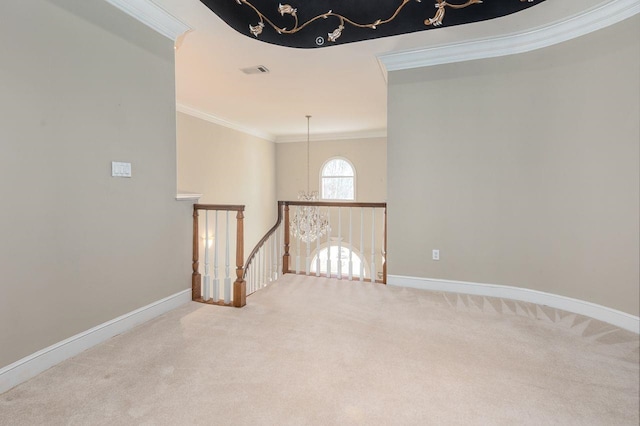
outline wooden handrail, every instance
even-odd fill
[[[258,252],[271,235],[275,233],[282,222],[282,210],[283,202],[279,201],[278,204],[278,208],[277,219],[275,224],[262,238],[256,245],[248,257],[245,263],[244,268],[244,273],[243,278],[246,278],[247,271],[249,266],[252,262]]]
[[[194,210],[209,210],[209,211],[213,210],[226,211],[244,211],[245,207],[244,205],[226,205],[206,204],[194,204]]]
[[[332,202],[324,201],[281,201],[278,203],[282,203],[286,206],[307,206],[330,207],[353,207],[386,208],[387,204],[386,202],[340,202],[330,201]]]

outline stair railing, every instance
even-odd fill
[[[192,300],[204,303],[238,307],[246,305],[246,283],[244,279],[243,263],[244,259],[244,237],[243,222],[245,205],[220,205],[194,204],[193,219]],[[236,276],[232,289],[230,271],[232,259],[230,255],[230,248],[235,245],[236,256],[235,254]],[[232,225],[230,215],[232,211],[236,212],[235,235],[235,241],[231,240],[230,236]],[[200,260],[199,256],[201,244],[204,249],[204,277],[200,271]],[[224,274],[221,281],[220,279],[221,259],[224,259]],[[224,235],[224,251],[219,249],[221,236]],[[204,222],[204,234],[200,235],[200,222]],[[220,222],[223,222],[224,233],[220,234]],[[204,211],[204,220],[200,219],[199,211]],[[209,223],[212,215],[213,224]],[[211,275],[213,265],[213,278]]]
[[[193,215],[193,247],[192,300],[204,303],[241,307],[246,304],[246,296],[260,290],[284,274],[291,273],[329,277],[352,281],[356,280],[386,284],[387,278],[387,208],[386,203],[279,201],[276,223],[257,244],[243,265],[244,236],[243,231],[244,205],[213,205],[195,204]],[[291,209],[295,215],[301,207],[318,207],[329,222],[327,233],[311,242],[303,242],[299,239],[291,236]],[[230,256],[230,223],[229,214],[232,210],[236,212],[236,279],[233,285],[233,297],[231,297]],[[219,262],[222,252],[219,248],[219,218],[221,211],[225,217],[225,272],[223,282],[219,280]],[[200,245],[204,247],[204,277],[200,271]],[[210,224],[209,212],[213,212],[213,225]],[[204,227],[204,235],[199,234],[200,225]],[[205,211],[204,219],[200,218],[199,211]],[[213,264],[213,278],[210,272]]]
[[[244,278],[247,284],[247,294],[249,295],[263,288],[280,277],[282,273],[281,264],[280,260],[283,252],[284,237],[283,234],[283,210],[284,202],[280,201],[278,204],[278,211],[276,223],[264,236],[256,245],[248,257],[244,267]]]
[[[386,203],[278,201],[278,217],[275,225],[269,230],[252,251],[245,264],[244,271],[248,294],[255,292],[287,273],[333,277],[345,280],[369,281],[387,284],[386,244],[387,223],[386,210]],[[291,235],[291,214],[304,213],[303,207],[316,207],[328,219],[328,233],[310,242],[304,242]]]
[[[386,284],[387,280],[387,206],[385,202],[365,202],[285,201],[280,203],[284,206],[283,235],[282,274],[291,273],[320,276],[334,277],[340,279],[376,282]],[[324,214],[330,224],[327,234],[310,242],[306,242],[291,236],[290,209],[295,215],[302,207],[316,207]]]

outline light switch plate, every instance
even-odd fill
[[[131,163],[125,162],[112,162],[112,177],[131,177]]]

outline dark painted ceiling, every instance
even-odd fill
[[[241,33],[264,42],[295,48],[316,48],[402,34],[487,20],[518,12],[540,3],[545,0],[473,0],[448,2],[443,0],[293,0],[289,1],[275,0],[200,0],[210,9],[234,29]]]

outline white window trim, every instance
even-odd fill
[[[356,169],[354,165],[348,158],[340,156],[335,156],[327,159],[322,165],[319,172],[319,189],[318,193],[320,196],[320,200],[326,201],[343,202],[345,203],[354,202],[357,200],[357,173]],[[333,178],[353,178],[354,194],[354,198],[349,200],[340,199],[324,198],[322,189],[323,183],[323,172],[327,164],[334,160],[342,160],[348,163],[351,167],[353,171],[353,176],[327,176]]]

